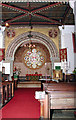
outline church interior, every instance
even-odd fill
[[[0,118],[1,120],[22,119],[26,119],[39,120],[45,120],[43,119],[50,120],[76,120],[76,106],[75,102],[76,98],[76,0],[58,0],[60,1],[55,0],[49,1],[51,0],[28,0],[30,1],[24,0],[16,0],[11,1],[3,0],[0,3]]]

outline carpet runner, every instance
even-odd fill
[[[16,90],[15,93],[15,94],[12,100],[2,108],[2,118],[40,118],[40,105],[39,101],[35,99],[35,91],[39,91],[42,89],[38,88],[20,88]]]

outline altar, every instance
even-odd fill
[[[39,80],[42,75],[43,74],[26,74],[26,80]]]

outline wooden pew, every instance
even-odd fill
[[[48,99],[46,102],[44,99],[44,105],[47,101],[48,109],[48,114],[45,116],[49,117],[50,117],[50,112],[49,112],[50,110],[59,109],[76,109],[76,107],[74,103],[76,102],[74,102],[76,99],[76,95],[75,97],[76,91],[76,83],[55,83],[49,84],[45,83],[44,82],[43,87],[46,92],[46,95],[48,95]],[[48,115],[49,113],[49,116]]]
[[[46,92],[53,91],[75,91],[76,89],[75,87],[71,86],[49,86],[46,90]]]
[[[49,93],[49,100],[50,104],[49,108],[52,109],[72,109],[76,108],[75,103],[74,105],[75,98],[76,100],[74,93],[75,95],[74,91],[53,91]]]
[[[53,91],[59,90],[57,91],[62,90],[66,91],[67,89],[67,91],[72,90],[76,90],[76,86],[75,88],[76,84],[76,83],[53,83],[51,84],[47,83],[43,83],[43,90],[47,91],[51,91],[55,90]]]
[[[43,84],[43,88],[44,92],[45,90],[48,86],[52,84],[56,84],[58,82],[52,81],[49,82],[51,83],[41,83]]]
[[[2,106],[4,106],[8,101],[9,103],[10,98],[11,100],[14,95],[14,83],[11,81],[7,82],[9,81],[4,81],[3,83],[2,81],[1,90],[2,102]]]

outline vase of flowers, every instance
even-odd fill
[[[74,80],[76,81],[76,67],[75,67],[73,72],[74,76]]]
[[[73,73],[76,74],[76,68],[75,66]]]

